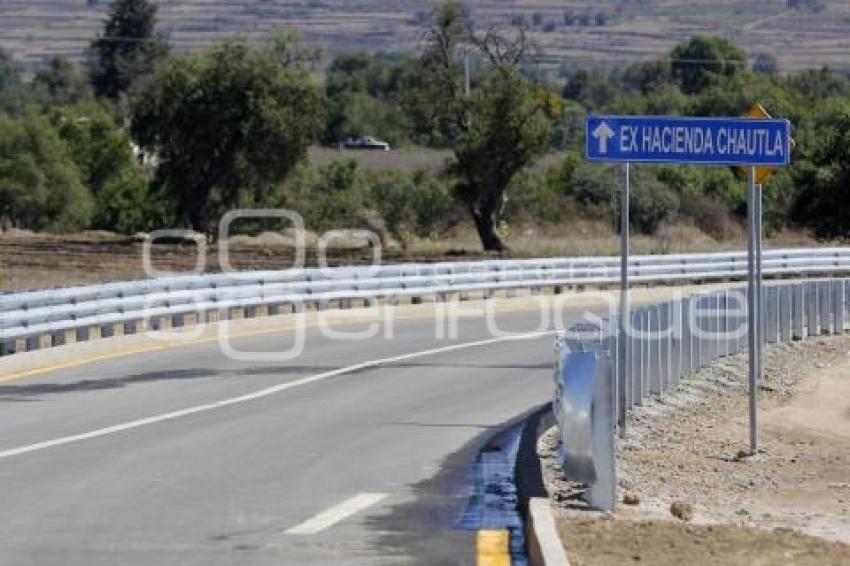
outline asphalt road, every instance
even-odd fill
[[[396,321],[393,339],[378,337],[363,341],[328,339],[314,329],[308,331],[304,353],[287,362],[233,361],[212,343],[116,358],[0,384],[0,564],[37,566],[280,564],[474,564],[474,534],[455,527],[470,492],[470,466],[480,445],[512,419],[551,399],[552,335],[544,334],[521,340],[494,340],[480,319],[461,319],[457,339],[438,339],[433,319]],[[286,350],[294,340],[291,332],[238,339],[239,350],[272,352]],[[499,314],[499,326],[519,332],[537,331],[537,313]]]

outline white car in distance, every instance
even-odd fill
[[[342,142],[341,147],[347,149],[377,150],[382,151],[390,151],[390,144],[370,136],[365,136],[356,138],[350,137]]]

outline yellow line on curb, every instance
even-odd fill
[[[511,562],[509,550],[509,544],[510,536],[508,530],[479,530],[477,533],[477,566],[510,566]]]

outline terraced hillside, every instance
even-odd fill
[[[598,0],[594,2],[566,0],[468,0],[478,25],[505,23],[514,18],[524,18],[554,61],[589,60],[605,65],[660,55],[676,42],[697,33],[721,34],[746,47],[750,53],[771,53],[778,58],[782,71],[824,65],[850,69],[850,2],[839,0],[698,0]],[[161,0],[160,26],[177,49],[191,49],[233,34],[258,39],[277,27],[300,28],[308,40],[333,51],[346,49],[385,50],[409,50],[415,47],[422,18],[436,2],[432,0]],[[87,43],[99,31],[107,0],[0,0],[0,45],[13,51],[17,58],[32,65],[58,54],[80,58]],[[796,9],[788,8],[791,3],[803,5]]]

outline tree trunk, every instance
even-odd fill
[[[472,212],[476,227],[484,250],[487,251],[495,251],[502,252],[508,249],[496,231],[496,208],[487,206]]]
[[[205,208],[210,191],[202,188],[195,188],[192,192],[187,194],[183,204],[184,214],[184,218],[191,229],[197,232],[209,235],[208,219],[205,214]]]

